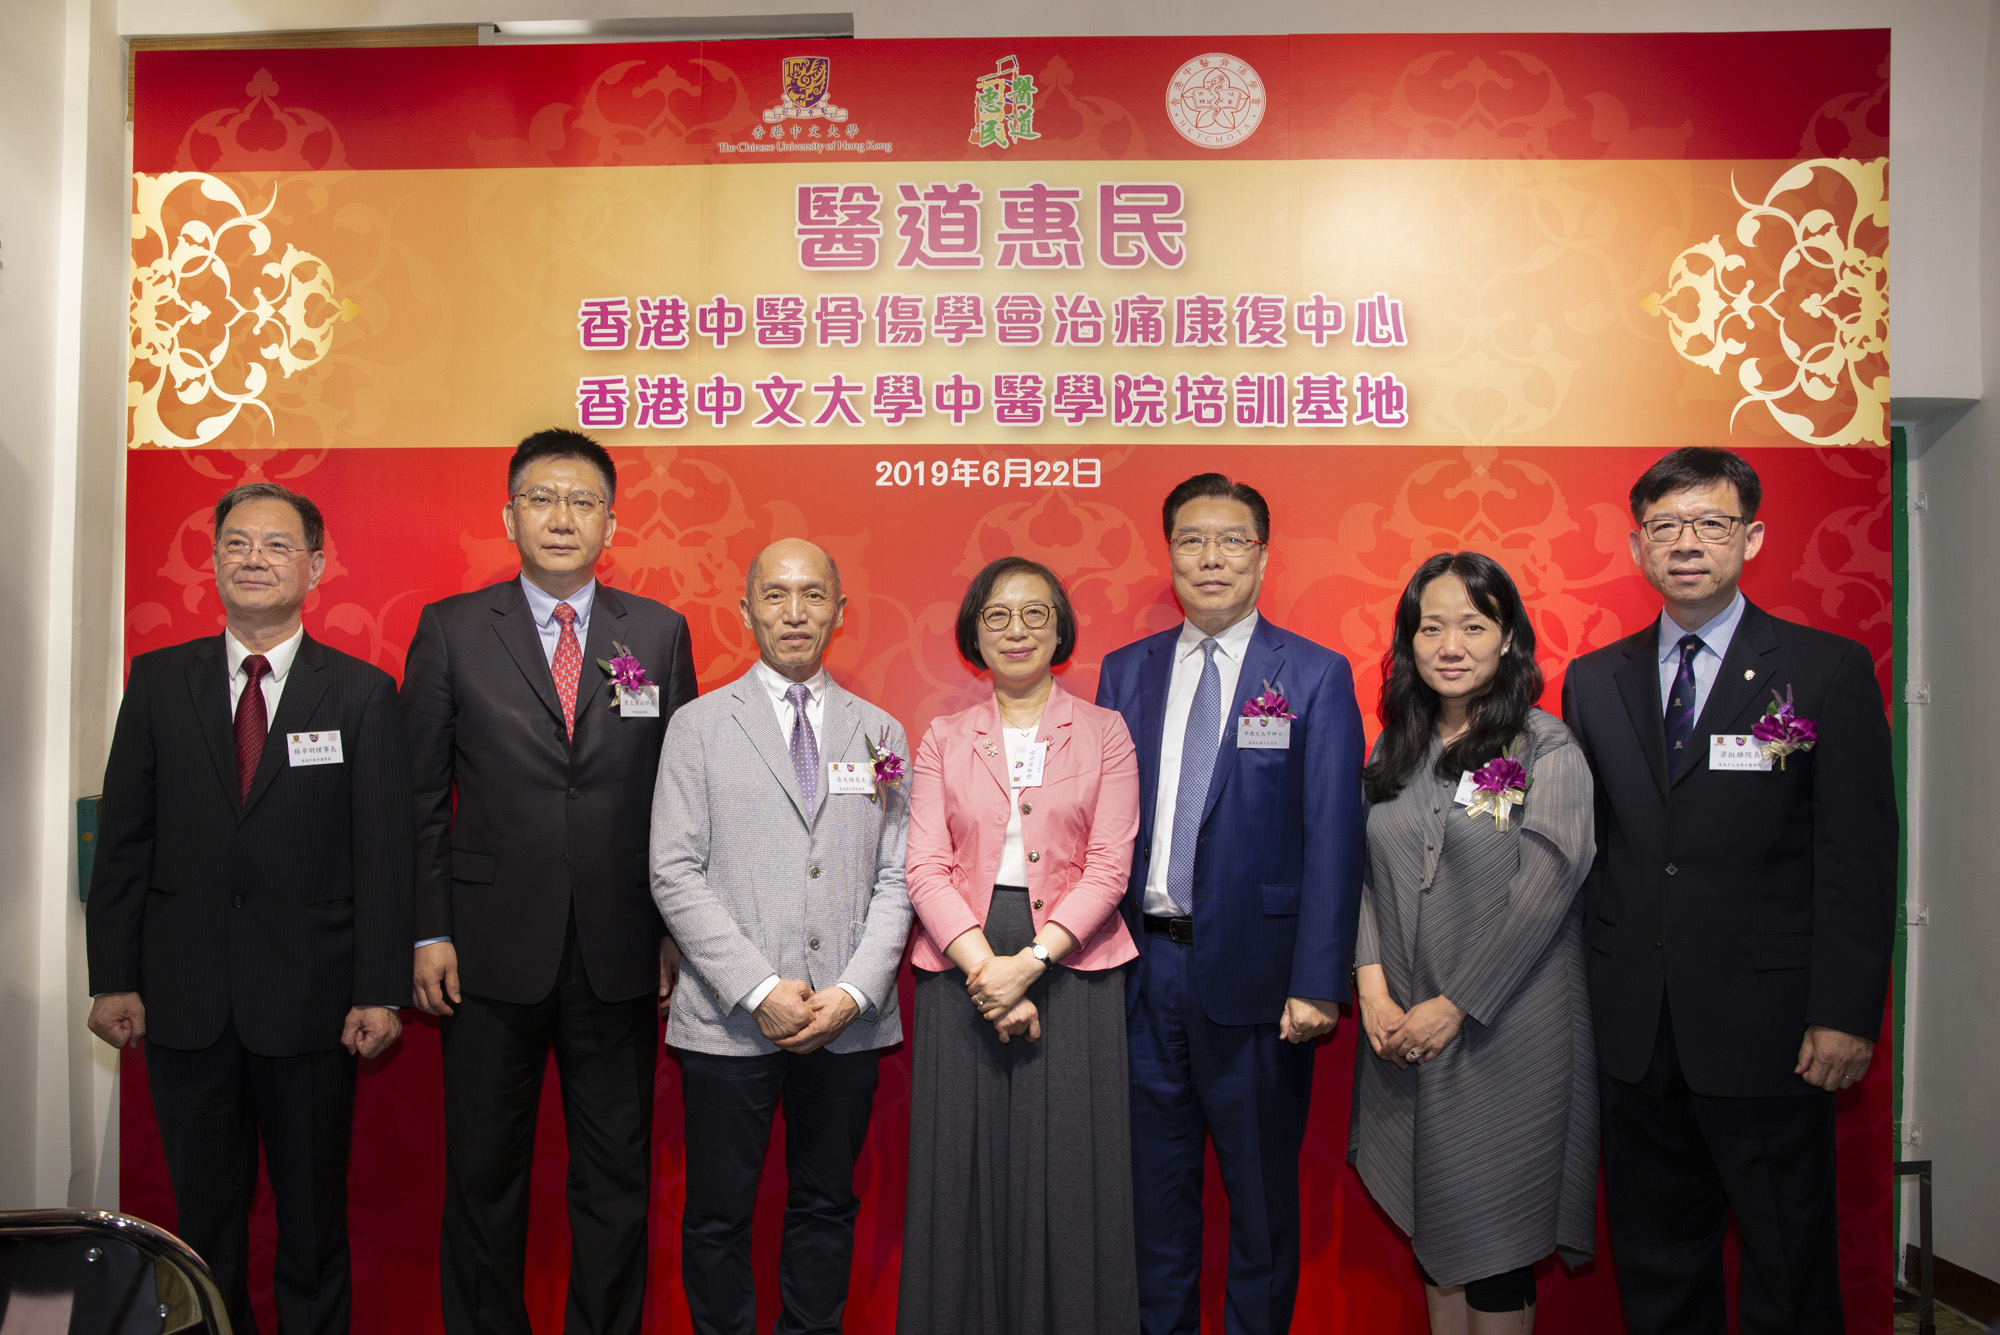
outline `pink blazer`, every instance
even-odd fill
[[[1138,954],[1117,907],[1125,894],[1139,822],[1139,780],[1133,743],[1121,715],[1073,697],[1057,682],[1041,718],[1037,739],[1050,742],[1042,787],[1022,790],[1022,830],[1033,920],[1037,930],[1052,920],[1077,939],[1081,946],[1062,961],[1063,967],[1092,970],[1116,967]],[[907,859],[907,891],[922,928],[914,938],[912,964],[938,972],[954,968],[942,949],[965,931],[984,926],[1002,853],[1012,797],[1007,780],[1005,746],[997,705],[992,699],[932,722],[917,750],[914,763]]]

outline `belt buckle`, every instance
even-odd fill
[[[1194,938],[1192,918],[1171,918],[1168,925],[1169,939],[1182,944],[1193,944]]]

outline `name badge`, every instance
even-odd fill
[[[1475,794],[1475,778],[1474,771],[1463,771],[1453,802],[1459,805],[1469,805]]]
[[[1289,733],[1292,720],[1265,716],[1251,717],[1239,717],[1236,744],[1239,749],[1289,749]]]
[[[1039,741],[1032,744],[1023,752],[1017,754],[1010,764],[1010,786],[1015,789],[1041,787],[1049,742]]]
[[[618,711],[623,718],[655,718],[659,716],[659,687],[655,684],[636,688],[619,687]]]
[[[340,733],[336,730],[327,732],[307,732],[287,734],[287,740],[290,766],[296,767],[344,763]]]
[[[829,762],[829,795],[859,794],[868,796],[875,791],[874,768],[871,761]]]
[[[1773,769],[1773,761],[1762,753],[1761,743],[1753,736],[1747,734],[1719,735],[1710,737],[1709,768],[1718,771],[1744,771],[1765,772]]]

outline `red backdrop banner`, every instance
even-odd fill
[[[1499,558],[1523,585],[1555,702],[1567,660],[1644,625],[1658,605],[1630,564],[1622,497],[1651,451],[1232,447],[1228,452],[1163,446],[1107,460],[1100,489],[873,486],[874,448],[771,448],[617,449],[619,529],[601,572],[607,582],[665,600],[690,616],[704,690],[744,671],[756,652],[735,608],[746,564],[779,535],[811,535],[839,560],[853,602],[827,662],[842,684],[890,708],[913,734],[985,689],[954,653],[948,628],[966,577],[994,555],[1019,551],[1049,562],[1067,582],[1080,617],[1079,646],[1065,685],[1088,697],[1106,652],[1176,621],[1157,502],[1182,476],[1221,464],[1271,497],[1275,541],[1262,607],[1277,622],[1345,652],[1355,669],[1371,734],[1380,660],[1396,597],[1415,564],[1436,550],[1479,549]],[[397,674],[423,603],[508,576],[517,567],[500,525],[506,450],[139,451],[130,454],[126,636],[131,654],[219,631],[223,621],[212,581],[208,511],[221,490],[242,480],[279,480],[316,498],[328,518],[328,573],[305,610],[310,633]],[[408,1011],[404,1042],[363,1071],[351,1173],[357,1331],[439,1331],[436,1240],[443,1193],[441,1083],[435,1026]],[[1791,449],[1749,451],[1764,480],[1769,538],[1744,580],[1748,595],[1770,611],[1861,639],[1888,681],[1891,620],[1889,478],[1886,452]],[[1422,1292],[1408,1248],[1344,1164],[1355,1029],[1350,1019],[1319,1052],[1310,1131],[1300,1169],[1306,1209],[1305,1264],[1296,1331],[1424,1331]],[[1890,1052],[1882,1051],[1864,1083],[1840,1097],[1841,1239],[1851,1332],[1882,1335],[1890,1330]],[[892,1330],[908,1142],[908,1048],[888,1060],[858,1177],[863,1199],[847,1329]],[[682,1153],[677,1066],[663,1049],[658,1081],[649,1331],[689,1330],[678,1281]],[[562,1119],[550,1072],[537,1137],[528,1303],[539,1329],[558,1328],[567,1272]],[[124,1063],[121,1191],[125,1209],[171,1225],[174,1213],[139,1058]],[[1613,1260],[1601,1238],[1598,1260],[1575,1277],[1545,1264],[1540,1328],[1557,1333],[1619,1331]],[[756,1243],[763,1310],[773,1312],[783,1158],[775,1148],[760,1201]],[[1219,1330],[1224,1205],[1211,1171],[1205,1328]],[[271,1231],[268,1194],[259,1194],[255,1269],[268,1275]],[[260,1278],[260,1321],[275,1320]]]

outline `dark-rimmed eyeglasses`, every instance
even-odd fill
[[[1663,545],[1677,541],[1684,530],[1692,528],[1697,540],[1705,544],[1719,544],[1727,541],[1732,536],[1737,524],[1745,522],[1742,516],[1712,515],[1688,519],[1673,517],[1658,517],[1644,521],[1639,526],[1650,544]]]

